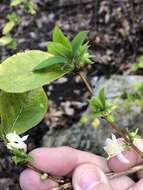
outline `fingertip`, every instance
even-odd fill
[[[110,186],[107,178],[100,168],[93,164],[90,164],[86,163],[88,164],[83,164],[77,167],[75,170],[73,174],[73,188],[76,190],[89,190],[96,189],[100,190],[102,189],[111,190],[111,186]]]
[[[128,177],[126,176],[120,176],[120,177],[112,179],[111,181],[110,179],[110,183],[112,187],[112,189],[120,190],[121,188],[120,184],[122,184],[122,190],[126,190],[135,184],[135,182]]]
[[[40,174],[39,174],[34,171],[30,169],[27,169],[23,171],[20,175],[20,180],[19,178],[21,188],[23,189],[21,190],[47,190],[58,186],[59,185],[55,182],[49,179],[45,180],[44,181],[40,179]]]
[[[109,167],[112,171],[119,172],[124,171],[132,167],[137,164],[138,160],[138,157],[137,152],[136,154],[134,150],[130,150],[128,151],[123,152],[124,157],[128,160],[129,160],[129,163],[124,163],[120,161],[117,157],[114,157],[108,161],[108,165]]]

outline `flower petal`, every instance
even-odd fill
[[[6,139],[7,138],[9,142],[19,142],[21,138],[20,137],[20,136],[15,133],[9,133],[6,135]]]
[[[29,135],[26,135],[21,138],[22,142],[26,141],[28,139]]]

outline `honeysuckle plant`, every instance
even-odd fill
[[[82,68],[88,64],[92,64],[92,57],[88,49],[90,44],[86,41],[87,35],[87,31],[80,32],[71,40],[66,37],[60,28],[56,26],[53,31],[52,36],[52,41],[48,43],[48,52],[37,50],[32,50],[21,52],[9,57],[0,64],[0,115],[1,119],[0,128],[0,136],[10,152],[13,160],[16,164],[21,163],[26,164],[37,171],[38,170],[29,164],[32,159],[32,157],[27,154],[27,148],[26,141],[28,136],[23,135],[25,132],[34,127],[43,119],[48,107],[48,98],[43,89],[43,85],[49,84],[55,80],[71,73],[76,73],[81,77],[91,95],[91,99],[88,100],[90,108],[90,115],[93,117],[99,117],[106,120],[110,125],[122,138],[122,142],[117,140],[113,134],[111,139],[107,139],[106,144],[104,148],[110,157],[114,156],[118,156],[120,160],[127,163],[129,161],[123,156],[124,146],[125,143],[128,147],[131,147],[143,157],[143,153],[135,145],[134,141],[136,137],[136,131],[135,134],[123,131],[115,124],[115,120],[112,113],[116,106],[114,103],[109,101],[106,97],[104,89],[100,90],[99,94],[95,96],[91,87],[85,76],[82,74]],[[48,175],[45,174],[41,177],[45,179]]]

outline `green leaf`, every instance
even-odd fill
[[[104,88],[102,88],[99,93],[99,97],[102,103],[103,107],[107,106],[106,105],[106,101],[105,92]]]
[[[87,32],[82,31],[84,32],[79,32],[74,38],[72,41],[72,45],[73,53],[74,57],[76,55],[79,49],[85,40],[87,36]]]
[[[14,7],[19,5],[25,2],[25,0],[12,0],[10,5]]]
[[[13,149],[12,152],[13,156],[12,157],[13,162],[14,161],[16,165],[21,164],[27,163],[28,162],[32,162],[33,161],[33,157],[30,155],[26,153],[22,150],[17,149]]]
[[[99,112],[103,111],[103,106],[101,101],[99,97],[98,96],[96,97],[92,97],[90,101],[90,105],[92,108],[94,112]]]
[[[7,34],[14,28],[15,24],[13,21],[11,21],[7,22],[4,26],[3,29],[2,33],[3,31],[3,34]]]
[[[10,36],[2,36],[0,39],[0,46],[4,46],[10,44],[12,42],[13,38]]]
[[[72,50],[72,47],[70,42],[67,37],[65,37],[63,33],[59,27],[57,26],[56,25],[53,31],[53,42],[56,42],[61,44],[67,48],[71,50]]]
[[[70,58],[72,54],[72,52],[67,48],[61,44],[56,42],[48,42],[48,52],[54,55],[62,56]]]
[[[14,39],[8,44],[8,48],[13,49],[11,50],[15,50],[17,48],[17,44],[16,39],[12,38]]]
[[[21,20],[20,16],[15,13],[12,13],[7,15],[7,19],[10,21],[12,21],[16,24],[19,24]]]
[[[51,56],[49,53],[37,50],[32,50],[30,51],[26,51],[22,53],[15,54],[15,55],[10,57],[0,64],[0,89],[7,92],[16,93],[25,92],[34,89],[38,88],[57,79],[70,72],[71,71],[69,68],[63,69],[62,64],[58,65],[54,65],[43,72],[33,72],[33,69],[42,62],[47,59]]]
[[[36,3],[35,3],[31,0],[32,1],[27,1],[29,2],[25,3],[26,8],[27,6],[28,12],[29,13],[32,15],[35,15],[37,10],[37,8]]]
[[[65,58],[61,56],[55,56],[51,57],[43,61],[38,65],[35,67],[33,71],[37,71],[42,70],[46,68],[50,67],[56,64],[65,63],[67,62],[66,58]]]
[[[2,124],[5,133],[7,134],[7,133],[16,131],[17,134],[22,134],[36,125],[42,120],[47,110],[47,98],[45,93],[43,89],[41,87],[40,89],[36,89],[25,93],[16,93],[18,94],[11,93],[7,93],[3,91],[1,91],[0,98],[0,112]]]
[[[136,71],[143,68],[143,56],[142,55],[137,58],[137,62],[132,65],[132,70],[135,71]]]

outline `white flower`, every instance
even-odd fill
[[[121,153],[125,150],[124,145],[123,139],[119,138],[121,139],[117,139],[115,135],[113,133],[112,135],[112,139],[108,138],[107,139],[105,143],[105,145],[104,149],[107,153],[110,159],[111,158],[115,156],[117,156],[117,157],[121,162],[125,163],[129,163],[129,160],[125,158],[125,156]]]
[[[15,148],[16,149],[23,149],[26,153],[27,149],[27,146],[25,142],[23,141],[26,141],[28,137],[28,135],[21,137],[14,132],[15,133],[9,133],[6,135],[7,141],[8,139],[7,148],[11,150]]]

